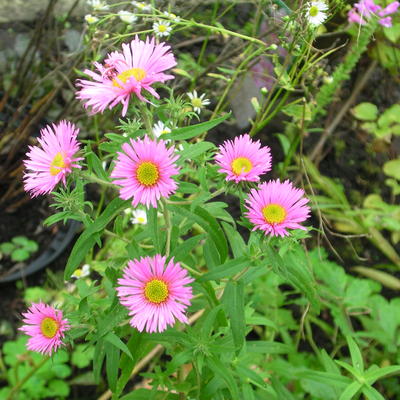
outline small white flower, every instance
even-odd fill
[[[146,12],[151,11],[152,7],[150,4],[147,4],[143,2],[136,1],[132,1],[132,5],[142,12]]]
[[[163,14],[170,19],[175,22],[180,22],[180,17],[172,13],[170,13],[166,11],[164,11]]]
[[[90,265],[88,264],[84,264],[82,267],[75,270],[71,277],[78,279],[85,277],[90,275]]]
[[[326,12],[328,9],[328,5],[323,1],[318,0],[316,1],[312,1],[308,3],[306,13],[307,18],[311,26],[318,26],[322,24],[326,19],[327,17]]]
[[[205,94],[203,93],[202,95],[198,96],[197,91],[195,90],[192,92],[187,93],[187,96],[190,98],[191,102],[194,112],[198,113],[199,114],[201,113],[201,109],[210,104],[210,100],[209,99],[205,99]]]
[[[166,134],[171,133],[171,129],[166,126],[162,121],[160,121],[154,125],[153,128],[153,134],[158,138],[162,135]]]
[[[131,207],[129,207],[123,210],[126,215],[128,215],[132,214],[133,210],[133,208]]]
[[[92,14],[88,14],[84,16],[85,20],[88,24],[93,24],[97,22],[98,22],[99,19],[97,17],[90,15]]]
[[[137,224],[146,225],[147,223],[147,216],[146,211],[139,209],[135,209],[137,210],[133,210],[132,214],[133,216],[130,220],[132,224]]]
[[[169,36],[170,32],[171,32],[172,28],[170,25],[170,22],[164,20],[160,20],[160,21],[153,23],[153,30],[156,36],[161,37],[165,36]]]
[[[109,5],[105,2],[101,0],[87,0],[87,4],[90,6],[95,10],[107,10],[109,9]]]
[[[121,9],[118,13],[119,18],[124,22],[127,24],[131,24],[137,21],[137,17],[135,14],[128,11],[122,10]]]

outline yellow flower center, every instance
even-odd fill
[[[312,18],[313,17],[317,16],[319,11],[318,8],[319,7],[313,6],[309,9],[309,14]]]
[[[251,171],[251,170],[253,166],[251,162],[248,158],[243,157],[239,157],[235,159],[234,159],[232,163],[231,164],[232,170],[235,175],[240,175],[244,172],[246,173]]]
[[[199,98],[193,98],[191,101],[193,107],[196,108],[202,108],[203,104],[202,105],[202,100]]]
[[[48,317],[47,317],[42,320],[42,321],[40,325],[40,328],[43,335],[48,338],[53,338],[56,334],[59,328],[59,325],[57,321],[52,318]]]
[[[158,31],[162,33],[167,31],[167,27],[164,25],[160,24],[158,27]]]
[[[67,164],[65,162],[65,157],[63,153],[59,152],[58,152],[53,159],[53,160],[50,165],[50,173],[52,176],[56,176],[63,168],[67,167]]]
[[[158,181],[159,177],[159,172],[158,168],[153,162],[147,161],[146,162],[142,162],[139,166],[136,172],[136,177],[137,179],[142,185],[147,186],[153,186]]]
[[[146,220],[144,217],[139,217],[137,218],[138,222],[139,222],[143,224],[147,221]]]
[[[113,79],[113,86],[117,87],[122,89],[122,87],[117,80],[117,79],[123,83],[125,84],[128,80],[130,77],[134,77],[139,83],[141,81],[147,76],[146,71],[141,68],[133,68],[128,70],[127,70],[117,75],[115,79]]]
[[[83,272],[82,269],[79,269],[79,268],[75,270],[73,274],[75,276],[79,278],[79,276],[80,278]]]
[[[285,219],[287,214],[285,209],[281,205],[275,204],[269,204],[262,209],[262,213],[264,217],[266,222],[270,224],[277,224],[282,223]]]
[[[153,279],[147,283],[145,287],[144,292],[146,299],[153,303],[158,304],[162,303],[163,302],[168,298],[169,294],[168,286],[167,285],[164,281],[157,279]]]
[[[170,133],[170,130],[169,129],[165,129],[161,131],[160,135],[162,135]]]

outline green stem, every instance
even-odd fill
[[[149,116],[148,110],[145,103],[141,102],[139,104],[139,108],[142,114],[141,116],[144,122],[145,127],[149,136],[153,139],[155,139],[152,126],[152,122]]]
[[[82,177],[83,178],[89,182],[96,183],[100,184],[104,186],[114,187],[115,189],[115,185],[112,183],[97,177],[97,176],[91,174],[86,171],[81,171],[80,174]]]
[[[28,374],[24,376],[24,378],[17,382],[17,383],[13,388],[9,394],[6,400],[11,400],[15,399],[15,395],[19,392],[22,387],[36,372],[38,370],[48,361],[50,357],[47,356],[43,358],[41,362],[35,365]]]
[[[170,215],[169,211],[167,207],[167,204],[164,199],[162,200],[163,206],[163,211],[165,222],[166,229],[167,233],[166,247],[165,252],[166,256],[168,257],[170,253],[171,233],[171,227],[172,229]]]

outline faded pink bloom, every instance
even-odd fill
[[[353,8],[349,11],[348,16],[348,20],[350,23],[354,22],[365,26],[367,20],[374,15],[386,18],[379,18],[378,21],[379,24],[385,27],[392,27],[392,17],[384,17],[396,12],[400,4],[398,1],[394,1],[382,10],[380,5],[375,4],[373,0],[361,0],[357,3],[355,3]]]
[[[389,15],[388,17],[382,18],[378,21],[380,25],[384,26],[385,27],[390,28],[392,25],[392,19]]]
[[[228,140],[223,143],[219,148],[219,152],[215,157],[216,162],[220,167],[219,172],[227,174],[226,181],[233,181],[237,183],[241,181],[248,181],[255,182],[260,180],[260,176],[271,170],[271,155],[269,146],[261,147],[260,140],[253,141],[247,133],[235,138],[234,141]]]
[[[193,279],[189,277],[186,270],[180,267],[180,263],[174,263],[173,258],[166,264],[166,258],[158,254],[153,257],[144,257],[139,260],[128,261],[128,265],[124,270],[123,277],[118,280],[117,292],[121,304],[128,308],[131,317],[130,324],[140,331],[146,330],[146,332],[162,332],[169,326],[174,326],[176,318],[183,323],[189,323],[185,314],[186,308],[191,304],[192,292],[192,288],[184,285],[192,283]]]
[[[50,355],[63,345],[64,332],[70,329],[70,326],[67,319],[63,319],[63,312],[43,303],[33,303],[27,312],[22,314],[24,317],[23,321],[25,325],[18,329],[31,337],[28,341],[27,348],[32,351],[41,352],[39,353]]]
[[[288,229],[298,229],[307,230],[298,223],[305,221],[309,216],[310,212],[310,208],[306,205],[309,200],[303,197],[305,191],[293,187],[289,179],[282,183],[278,180],[272,181],[262,183],[257,189],[252,189],[249,196],[246,200],[246,207],[249,211],[244,215],[255,225],[253,230],[259,229],[264,231],[266,235],[279,236],[285,236],[289,235]]]
[[[378,15],[383,17],[394,13],[396,12],[400,5],[399,1],[395,1],[391,3],[386,7],[378,13]]]
[[[157,207],[157,201],[162,197],[168,198],[177,188],[177,184],[171,176],[178,174],[180,169],[175,163],[179,156],[173,154],[175,150],[174,146],[167,148],[163,140],[156,141],[152,140],[146,136],[142,139],[130,139],[130,143],[123,144],[122,148],[123,152],[118,152],[118,158],[111,176],[114,180],[114,183],[121,186],[120,193],[120,197],[125,200],[132,198],[132,205],[135,207],[140,203],[149,208],[150,204],[154,207]]]
[[[177,64],[173,54],[170,51],[170,46],[165,45],[165,43],[156,44],[154,38],[143,41],[136,36],[134,40],[129,44],[122,44],[122,54],[116,51],[109,54],[105,60],[104,65],[95,62],[94,64],[98,72],[87,70],[83,71],[95,81],[83,80],[78,80],[78,85],[81,89],[77,93],[77,98],[84,101],[85,108],[91,107],[93,113],[103,112],[107,107],[111,109],[119,103],[123,104],[122,116],[125,116],[128,108],[130,98],[132,94],[136,95],[140,100],[148,102],[142,95],[142,89],[147,91],[153,96],[159,99],[159,96],[152,86],[154,83],[167,81],[175,77],[162,72],[173,67]]]
[[[76,139],[79,129],[73,124],[67,121],[60,121],[59,123],[46,126],[41,132],[41,136],[38,140],[40,146],[29,146],[28,159],[24,160],[26,171],[24,175],[24,189],[33,197],[51,192],[57,184],[61,181],[66,185],[66,176],[71,172],[73,168],[82,168],[76,163],[84,158],[74,157],[79,150],[80,144]]]

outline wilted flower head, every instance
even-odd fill
[[[253,231],[259,229],[264,231],[266,235],[279,236],[285,236],[289,235],[287,229],[300,229],[305,230],[307,229],[299,224],[307,219],[310,213],[310,208],[306,205],[309,200],[303,196],[305,191],[293,187],[289,179],[282,183],[278,180],[272,181],[262,183],[257,189],[252,189],[249,196],[246,200],[246,207],[248,211],[245,215],[254,225]]]
[[[120,10],[118,13],[118,15],[121,20],[122,21],[128,24],[131,24],[137,21],[138,17],[135,14],[125,10]]]
[[[27,348],[30,350],[40,352],[40,353],[50,355],[58,349],[63,344],[64,332],[70,329],[70,327],[67,319],[63,319],[63,312],[42,303],[33,303],[27,312],[22,314],[24,317],[23,321],[25,325],[18,329],[31,337],[28,341]]]
[[[153,257],[146,257],[128,262],[128,266],[124,269],[122,278],[118,279],[117,293],[121,304],[128,308],[131,317],[130,324],[140,331],[153,332],[162,332],[169,326],[174,326],[176,318],[183,323],[189,323],[185,314],[186,308],[191,304],[192,292],[192,288],[186,285],[190,284],[193,280],[188,275],[186,270],[181,268],[179,263],[175,263],[172,258],[167,264],[166,258],[158,254]]]
[[[84,101],[85,108],[91,107],[93,113],[103,112],[107,107],[111,109],[119,103],[123,105],[122,115],[125,116],[129,103],[132,94],[138,97],[139,100],[149,102],[142,96],[142,88],[158,99],[159,96],[152,86],[154,83],[167,81],[175,77],[162,72],[175,66],[176,62],[174,56],[170,51],[170,47],[164,43],[156,44],[154,38],[143,41],[137,37],[128,44],[122,44],[122,53],[116,51],[108,54],[103,65],[96,62],[94,64],[98,71],[97,73],[86,69],[85,73],[95,80],[94,81],[84,80],[78,80],[78,85],[80,89],[77,93],[77,98]]]
[[[82,168],[76,163],[83,158],[76,157],[80,145],[76,138],[78,134],[79,130],[75,125],[67,121],[60,121],[59,123],[46,126],[41,132],[41,136],[38,140],[40,146],[29,146],[28,158],[24,162],[26,170],[24,177],[24,189],[33,197],[44,194],[50,193],[61,180],[65,186],[66,182],[66,176],[71,172],[73,168]]]
[[[120,197],[125,200],[132,198],[132,204],[135,208],[139,203],[148,207],[151,205],[157,208],[157,201],[162,197],[167,198],[176,191],[177,184],[171,176],[178,174],[179,168],[175,163],[178,157],[174,154],[175,148],[172,146],[167,148],[163,140],[155,141],[146,136],[142,139],[134,140],[130,138],[130,143],[123,144],[122,148],[123,152],[118,152],[118,158],[111,176],[114,180],[114,183],[121,186],[120,191]]]
[[[227,174],[226,180],[233,181],[237,183],[241,181],[250,181],[254,182],[260,180],[260,176],[271,170],[271,156],[269,146],[261,147],[260,141],[253,141],[248,134],[235,137],[234,141],[228,140],[223,143],[219,148],[219,152],[215,157],[216,162],[220,167],[219,172]]]

